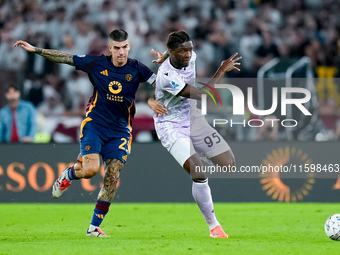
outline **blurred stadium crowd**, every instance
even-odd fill
[[[156,72],[159,66],[151,61],[155,58],[150,53],[151,48],[163,52],[165,48],[164,43],[169,32],[176,30],[186,30],[192,37],[197,56],[197,77],[211,77],[222,61],[237,51],[242,57],[242,72],[227,74],[233,77],[256,77],[258,69],[275,57],[283,58],[300,58],[307,55],[310,59],[313,67],[314,77],[325,77],[333,79],[340,77],[339,39],[340,35],[340,0],[201,0],[137,0],[0,0],[0,87],[1,91],[0,106],[6,105],[5,93],[6,85],[15,84],[20,87],[22,98],[32,102],[37,110],[40,130],[49,134],[53,142],[70,142],[77,141],[77,128],[84,114],[85,105],[92,94],[92,86],[84,73],[74,71],[74,67],[53,63],[35,54],[27,54],[23,49],[11,47],[15,41],[20,39],[42,48],[56,49],[72,54],[110,54],[107,50],[107,36],[113,29],[122,28],[127,31],[132,45],[130,56],[139,60]],[[331,133],[327,139],[338,139],[337,123],[340,118],[340,103],[339,88],[334,91],[325,92],[323,88],[318,90],[320,115],[325,115],[331,124],[327,128]],[[146,104],[146,100],[152,94],[152,89],[142,85],[137,98],[137,113],[134,125],[136,132],[153,130],[150,110]],[[141,136],[140,141],[150,140],[148,136]],[[255,135],[255,140],[264,138]],[[269,139],[279,139],[275,135]]]

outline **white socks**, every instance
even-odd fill
[[[217,226],[220,225],[215,216],[213,204],[210,187],[209,187],[208,183],[208,179],[207,179],[203,182],[193,182],[192,189],[192,194],[197,204],[207,223],[209,227],[209,230],[211,230]]]

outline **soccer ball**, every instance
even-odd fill
[[[326,220],[325,225],[325,231],[328,237],[332,239],[333,240],[339,240],[340,242],[340,214],[335,214],[333,215],[332,215]]]

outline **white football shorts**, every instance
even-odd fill
[[[161,141],[163,146],[167,149],[180,165],[183,166],[186,160],[194,154],[198,153],[200,157],[204,156],[208,158],[214,157],[226,151],[230,150],[230,146],[216,130],[209,125],[205,118],[199,117],[197,118],[192,118],[191,121],[190,126],[182,126],[178,123],[171,122],[159,123],[156,124],[156,129],[158,136]]]

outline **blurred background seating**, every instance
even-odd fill
[[[151,62],[154,57],[149,53],[152,48],[161,52],[165,50],[164,42],[169,32],[176,30],[186,30],[192,37],[197,55],[197,78],[211,77],[222,60],[227,58],[236,51],[243,55],[241,73],[231,72],[226,75],[231,78],[256,78],[262,67],[277,58],[280,62],[293,63],[304,57],[309,57],[316,95],[320,110],[313,113],[318,116],[313,125],[319,127],[315,135],[304,135],[302,130],[309,124],[296,130],[291,135],[292,139],[315,140],[319,133],[319,140],[338,139],[337,127],[339,112],[331,107],[339,109],[340,103],[339,83],[340,71],[339,43],[340,33],[340,0],[273,0],[189,0],[185,1],[145,0],[134,1],[130,0],[1,0],[0,5],[0,103],[1,108],[5,105],[4,92],[7,84],[17,84],[21,90],[23,99],[29,100],[37,107],[38,113],[45,118],[43,129],[51,136],[51,142],[73,142],[77,139],[73,128],[85,114],[85,106],[92,93],[92,86],[82,72],[74,71],[73,67],[53,63],[35,54],[28,54],[21,49],[11,47],[17,39],[25,40],[39,47],[57,49],[73,54],[109,54],[106,46],[108,33],[117,28],[123,28],[129,33],[132,46],[130,56],[139,60],[156,72],[159,65]],[[151,114],[145,113],[136,116],[133,126],[135,139],[142,130],[148,133],[141,141],[150,141],[156,139],[153,131]],[[152,95],[152,89],[142,85],[135,102],[142,112],[145,107],[147,98]],[[228,139],[256,140],[256,134],[251,136],[237,135],[235,130],[229,130]],[[48,119],[58,119],[57,123]],[[289,135],[281,138],[289,140]],[[269,74],[275,72],[270,69]],[[63,132],[65,137],[60,137]]]

